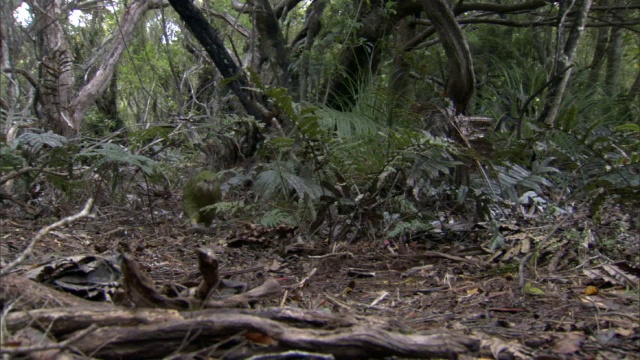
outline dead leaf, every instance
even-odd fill
[[[558,334],[555,335],[556,338],[554,342],[552,347],[553,351],[562,354],[570,354],[579,351],[581,346],[585,339],[585,335],[583,333],[573,332],[572,333]]]

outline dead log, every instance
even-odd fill
[[[124,309],[105,305],[102,309],[90,308],[64,308],[42,309],[12,312],[6,315],[5,322],[7,330],[13,332],[29,326],[41,330],[47,330],[56,337],[66,335],[86,328],[94,324],[99,327],[116,326],[130,327],[147,324],[155,324],[175,320],[182,320],[183,316],[175,310],[157,309]]]
[[[130,257],[124,255],[122,264],[125,286],[134,303],[143,308],[125,309],[110,304],[90,302],[46,287],[17,275],[11,275],[3,278],[0,297],[3,305],[13,304],[13,308],[21,311],[8,312],[2,319],[6,329],[11,332],[32,328],[48,334],[53,345],[60,344],[60,350],[78,352],[87,356],[106,359],[126,358],[147,359],[165,357],[171,355],[199,354],[203,356],[227,359],[241,359],[255,355],[299,350],[326,354],[343,359],[366,358],[379,358],[392,356],[418,358],[455,358],[461,354],[472,354],[478,351],[479,340],[459,334],[409,335],[391,331],[389,323],[375,319],[294,309],[273,309],[259,310],[231,309],[231,307],[242,307],[269,296],[282,294],[282,288],[276,280],[270,278],[263,284],[245,293],[222,299],[172,299],[159,294],[150,280]],[[217,262],[206,256],[206,271],[209,276],[202,292],[212,292],[217,282]],[[0,354],[22,353],[30,348],[8,349],[5,345],[5,350],[0,349]],[[58,307],[51,309],[43,308],[51,305]],[[150,310],[149,306],[162,307]],[[35,305],[44,307],[33,310]],[[213,307],[226,307],[218,310]]]
[[[216,345],[227,344],[212,352],[210,356],[228,358],[240,358],[259,353],[295,350],[313,351],[330,354],[338,358],[371,358],[393,356],[421,358],[452,358],[477,351],[480,341],[463,335],[453,334],[407,335],[380,329],[361,322],[353,326],[341,327],[333,330],[301,328],[258,316],[239,312],[218,312],[204,311],[197,313],[186,312],[181,314],[175,311],[159,309],[98,311],[90,310],[80,312],[69,309],[42,309],[8,314],[5,321],[9,330],[29,324],[45,329],[62,340],[73,335],[69,330],[73,328],[78,329],[93,324],[99,328],[70,344],[72,348],[84,354],[106,359],[119,358],[157,358],[181,352],[190,352]],[[300,311],[307,316],[296,324],[308,323],[312,313]],[[237,349],[231,352],[230,345]]]

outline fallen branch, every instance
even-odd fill
[[[74,215],[72,215],[50,225],[40,230],[21,254],[5,267],[0,270],[0,277],[7,275],[16,267],[26,260],[32,253],[35,246],[41,239],[51,231],[59,227],[69,225],[82,218],[88,216],[93,205],[93,198],[89,198],[82,211]]]
[[[210,357],[241,358],[266,352],[297,350],[317,351],[340,358],[375,358],[392,356],[422,358],[454,358],[461,354],[472,354],[479,350],[479,340],[459,334],[446,333],[426,335],[410,335],[387,331],[363,322],[330,330],[315,328],[299,328],[303,324],[310,326],[309,320],[318,312],[297,310],[303,318],[285,323],[261,317],[260,312],[248,313],[238,310],[188,312],[180,313],[164,309],[93,311],[80,311],[68,309],[49,309],[7,314],[5,321],[9,330],[30,323],[48,331],[54,336],[73,336],[67,332],[72,324],[82,324],[88,328],[92,323],[101,328],[83,336],[70,344],[74,349],[97,358],[158,358],[174,353],[179,349],[183,352],[194,351],[229,340],[230,336],[237,338],[236,343],[261,346],[239,346],[232,350],[215,350]]]

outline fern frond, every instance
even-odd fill
[[[280,168],[277,170],[267,170],[259,174],[254,185],[257,190],[266,197],[272,197],[278,192],[285,194],[292,190],[294,190],[299,198],[305,198],[305,196],[312,200],[318,200],[323,193],[322,187],[318,185],[310,179],[299,176],[284,168]]]
[[[290,187],[295,190],[299,198],[304,198],[306,194],[306,196],[312,200],[317,200],[324,193],[322,187],[316,184],[311,180],[293,174],[287,173],[282,175]]]
[[[36,154],[41,150],[44,145],[46,145],[52,148],[63,147],[67,143],[67,139],[50,131],[40,134],[30,132],[22,134],[16,139],[16,143],[23,148],[28,151],[32,154]]]
[[[282,180],[281,175],[278,171],[272,170],[267,170],[258,174],[255,181],[254,186],[258,192],[263,196],[268,198],[273,197],[278,190],[282,188]]]
[[[295,218],[286,212],[280,209],[273,209],[263,215],[259,222],[263,225],[267,227],[274,227],[281,224],[285,224],[293,226],[297,224],[296,223]]]
[[[334,132],[340,138],[349,138],[367,136],[374,134],[383,129],[371,119],[359,113],[353,112],[342,112],[326,107],[321,107],[317,112],[319,123],[325,131]]]
[[[90,157],[98,159],[98,164],[93,166],[98,167],[103,164],[107,163],[138,167],[147,175],[152,175],[154,172],[155,161],[145,156],[132,154],[125,148],[111,143],[110,143],[103,144],[98,148],[91,149],[81,152],[78,156]]]

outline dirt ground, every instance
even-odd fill
[[[181,217],[179,200],[173,197],[153,205],[153,218],[148,207],[137,210],[102,206],[96,207],[95,216],[49,233],[37,246],[27,264],[36,264],[54,258],[76,255],[128,253],[167,295],[175,285],[193,286],[198,280],[196,249],[206,247],[213,249],[219,261],[223,277],[254,287],[273,277],[285,288],[284,295],[259,302],[258,307],[289,307],[356,316],[386,318],[401,333],[435,333],[445,330],[483,339],[482,358],[581,359],[640,359],[640,304],[638,282],[640,274],[639,235],[632,232],[620,235],[615,228],[625,219],[620,211],[609,211],[610,219],[597,226],[581,215],[555,219],[513,222],[500,228],[506,246],[504,251],[489,251],[490,231],[477,223],[463,231],[444,231],[421,234],[405,239],[363,239],[347,242],[333,242],[319,235],[309,239],[294,228],[282,228],[270,231],[248,221],[221,221],[214,224],[215,234],[195,234]],[[0,255],[3,267],[22,251],[40,228],[53,221],[46,218],[26,219],[17,206],[2,206]]]

